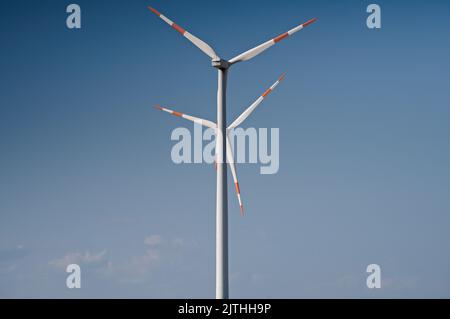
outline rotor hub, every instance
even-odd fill
[[[230,63],[228,61],[218,58],[212,60],[212,66],[218,69],[228,69],[230,67]]]

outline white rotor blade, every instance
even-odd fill
[[[215,129],[217,128],[216,124],[208,120],[203,119],[184,114],[176,111],[171,110],[167,108],[157,105],[154,107],[160,110],[164,111],[175,116],[181,117],[191,121],[198,124]]]
[[[262,44],[243,53],[235,57],[229,61],[230,65],[241,61],[245,61],[250,59],[256,56],[264,51],[278,42],[300,30],[317,20],[318,19],[314,18],[280,35]]]
[[[267,96],[280,82],[284,80],[286,74],[282,74],[279,79],[267,90],[252,104],[231,124],[228,126],[227,130],[231,130],[235,128],[245,121],[256,108]]]
[[[149,11],[150,10],[177,31],[181,34],[211,58],[212,59],[218,59],[218,56],[212,48],[206,43],[193,35],[172,21],[165,16],[160,13],[155,9],[149,6],[148,7]]]
[[[238,200],[240,208],[240,212],[242,216],[244,214],[244,210],[241,198],[239,184],[238,182],[236,170],[234,162],[234,158],[232,150],[230,141],[229,140],[228,133],[226,137],[227,147],[227,151],[226,153],[227,157],[227,161],[230,167],[235,186]]]

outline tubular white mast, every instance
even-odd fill
[[[228,68],[235,63],[248,60],[258,55],[283,39],[302,29],[317,20],[312,19],[262,44],[239,55],[228,61],[221,59],[211,47],[206,43],[193,35],[163,15],[149,5],[149,9],[186,38],[212,59],[212,66],[218,69],[217,115],[217,124],[210,121],[201,119],[165,108],[166,107],[156,106],[158,109],[203,125],[209,127],[216,128],[216,156],[217,178],[216,203],[216,299],[226,299],[229,297],[228,276],[228,210],[227,187],[227,161],[230,166],[235,185],[241,211],[243,215],[243,209],[234,161],[228,135],[230,131],[241,124],[256,108],[273,89],[284,79],[284,74],[251,105],[228,127],[226,123],[226,92]]]
[[[217,105],[217,119],[216,142],[217,181],[216,198],[216,299],[228,299],[228,216],[227,183],[227,177],[226,156],[227,152],[226,129],[226,91],[227,69],[218,69],[218,82]]]

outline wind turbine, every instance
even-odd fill
[[[217,114],[217,123],[188,115],[157,105],[158,109],[216,130],[216,163],[217,173],[216,196],[216,299],[227,299],[229,295],[228,290],[228,210],[227,187],[227,169],[225,157],[229,163],[235,185],[241,211],[243,215],[243,207],[240,195],[240,191],[231,147],[228,135],[232,130],[243,122],[256,108],[273,89],[284,79],[284,74],[251,105],[230,125],[227,128],[226,121],[226,90],[228,69],[236,63],[248,60],[258,55],[282,40],[292,35],[317,20],[315,18],[293,28],[290,30],[257,46],[229,60],[225,60],[219,57],[215,51],[206,43],[184,29],[162,14],[152,7],[148,6],[149,11],[150,10],[191,42],[202,51],[211,58],[212,64],[218,71]]]

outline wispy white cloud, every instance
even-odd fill
[[[85,265],[106,265],[106,249],[97,253],[93,253],[87,252],[83,253],[77,252],[72,252],[68,253],[62,257],[54,260],[50,261],[50,265],[57,268],[61,268],[65,269],[68,265],[72,264]]]
[[[144,237],[144,249],[142,253],[133,257],[121,264],[112,264],[111,262],[106,270],[108,274],[114,276],[120,283],[140,283],[150,280],[157,273],[158,269],[162,264],[169,265],[173,263],[175,259],[179,256],[186,247],[186,242],[181,238],[166,239],[157,234],[152,234]]]
[[[129,260],[121,264],[109,264],[107,270],[107,275],[112,275],[118,279],[118,281],[125,283],[135,283],[147,280],[151,272],[161,261],[161,256],[165,254],[165,250],[170,242],[166,241],[159,234],[153,234],[144,238],[145,249],[143,253],[133,257]]]
[[[149,277],[151,273],[161,260],[161,256],[159,251],[152,249],[148,249],[141,255],[135,256],[126,262],[122,264],[116,265],[110,264],[108,269],[109,275],[113,275],[119,282],[126,283],[137,283],[146,281]]]
[[[156,272],[161,263],[171,264],[176,256],[179,256],[182,250],[186,248],[186,242],[180,238],[166,239],[157,234],[152,234],[145,237],[143,241],[143,249],[141,253],[120,262],[109,259],[106,250],[95,253],[87,252],[83,253],[79,252],[70,252],[60,258],[50,261],[49,265],[58,269],[64,269],[70,264],[78,264],[81,266],[85,266],[89,265],[95,268],[98,274],[108,277],[121,283],[140,283],[149,280]]]
[[[144,240],[144,243],[149,246],[157,246],[161,244],[162,242],[162,237],[159,235],[149,235],[151,236],[147,236]]]

